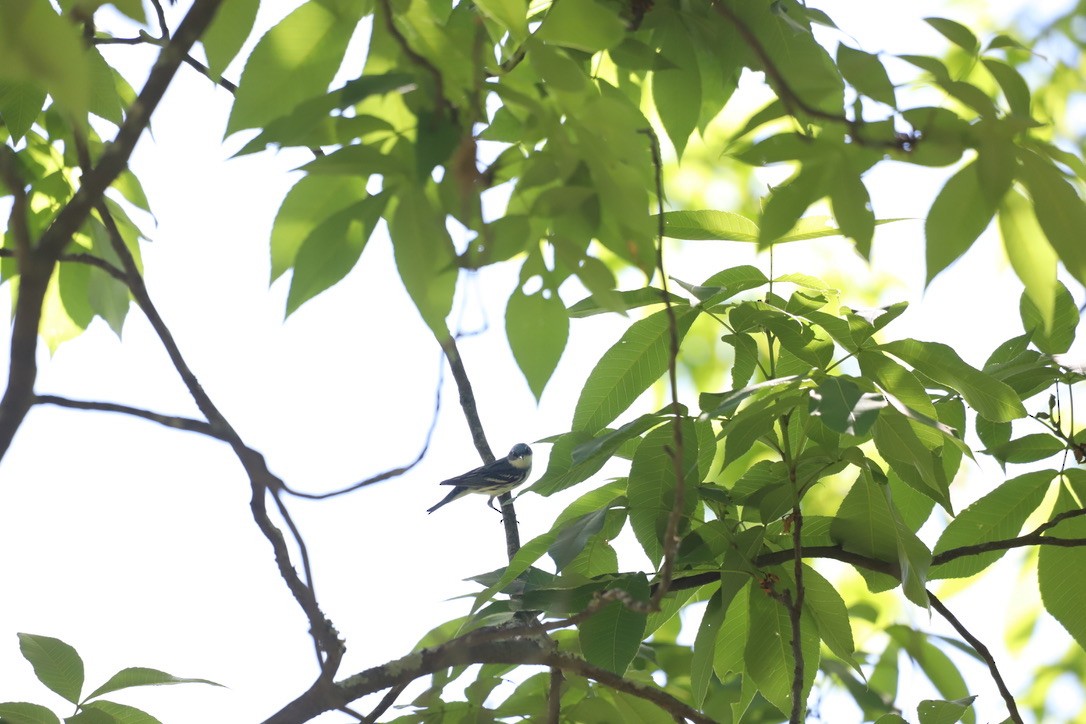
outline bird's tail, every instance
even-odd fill
[[[447,496],[438,503],[427,510],[428,513],[432,513],[441,507],[449,503],[465,494],[465,488],[458,486],[453,488]]]

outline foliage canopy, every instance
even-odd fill
[[[160,1],[16,0],[0,4],[0,180],[8,211],[0,268],[15,297],[8,384],[0,407],[0,456],[37,403],[123,413],[224,440],[235,452],[253,488],[253,520],[271,544],[285,584],[307,617],[321,666],[313,684],[302,683],[269,722],[305,721],[387,689],[371,721],[385,713],[410,681],[431,681],[394,721],[449,719],[571,721],[804,721],[813,691],[844,691],[867,721],[974,722],[972,686],[947,651],[964,651],[989,667],[1011,722],[1049,714],[1041,675],[1027,692],[1010,692],[994,656],[935,592],[937,582],[959,578],[968,586],[1011,551],[1027,547],[1043,606],[1072,636],[1068,669],[1084,662],[1086,444],[1073,418],[1074,386],[1086,378],[1066,357],[1080,323],[1075,294],[1086,280],[1083,143],[1066,121],[1071,59],[1038,80],[1035,51],[1008,32],[983,36],[947,17],[926,20],[947,42],[942,56],[871,54],[824,12],[794,0],[553,0],[307,0],[257,39],[236,85],[223,77],[253,31],[259,0],[194,0],[172,27]],[[551,528],[521,545],[512,502],[503,496],[509,566],[478,576],[471,612],[434,630],[405,658],[352,675],[340,670],[345,645],[315,595],[308,559],[298,559],[266,509],[270,498],[300,544],[286,501],[297,494],[227,420],[190,369],[142,278],[140,218],[152,205],[126,163],[169,84],[187,63],[234,95],[225,134],[246,137],[238,156],[291,147],[313,154],[277,212],[269,240],[271,281],[289,273],[288,315],[347,276],[377,229],[388,229],[399,278],[448,359],[480,457],[494,460],[449,320],[459,280],[484,266],[504,265],[519,279],[503,313],[511,352],[535,398],[540,398],[565,351],[572,320],[598,314],[626,315],[626,330],[586,374],[567,429],[553,431],[548,465],[528,490],[545,497],[578,488]],[[960,258],[994,222],[1023,289],[1022,330],[973,367],[952,347],[894,333],[905,304],[857,309],[851,294],[804,273],[717,261],[698,280],[669,277],[664,262],[689,239],[753,244],[760,250],[840,234],[867,258],[879,224],[864,174],[891,163],[947,168],[947,178],[923,221],[928,282]],[[38,393],[37,338],[53,349],[101,317],[119,334],[132,302],[146,315],[201,412],[200,420]],[[82,701],[82,663],[74,649],[55,638],[23,635],[24,652],[44,684],[81,709],[73,720],[130,721],[131,710],[93,698],[123,687],[107,684]],[[869,592],[898,591],[904,602],[947,619],[961,639],[932,637],[839,588],[825,560],[861,576]],[[735,176],[742,201],[736,209],[709,209],[669,186],[669,176],[709,158]],[[955,506],[955,478],[980,456],[1018,468],[963,510]],[[100,50],[108,45],[154,45],[161,52],[138,94]],[[905,657],[916,664],[940,694],[907,714],[895,706]],[[648,574],[623,567],[613,540],[628,530],[654,568]],[[151,669],[125,669],[123,686],[189,682]],[[0,703],[4,721],[49,721],[38,704]],[[695,364],[685,343],[707,329],[719,356]],[[356,37],[367,45],[360,74],[338,83]],[[760,77],[767,102],[748,113],[739,84]],[[790,174],[763,196],[754,175],[780,163]],[[601,484],[596,474],[612,459],[629,460],[627,475]],[[491,693],[502,678],[525,666],[513,693],[497,702]],[[634,404],[655,386],[663,403],[655,413]],[[1071,15],[1048,25],[1047,34],[1071,33]],[[401,474],[397,469],[327,497]]]

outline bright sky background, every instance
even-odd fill
[[[317,670],[306,621],[276,571],[268,544],[251,520],[247,479],[224,443],[123,416],[35,407],[0,466],[0,576],[6,591],[0,613],[0,700],[29,700],[72,713],[35,680],[18,650],[15,631],[55,636],[75,646],[85,659],[88,692],[122,667],[139,665],[220,682],[230,688],[163,687],[114,696],[172,724],[261,720],[309,686]],[[397,279],[386,234],[379,230],[348,279],[282,321],[287,285],[281,280],[269,289],[267,240],[275,212],[305,154],[271,152],[230,161],[243,139],[221,141],[231,97],[188,68],[182,68],[132,159],[156,213],[143,252],[150,292],[205,389],[250,446],[264,452],[272,469],[298,490],[325,491],[405,463],[417,455],[432,413],[440,352]],[[348,641],[341,677],[405,654],[430,627],[468,612],[475,585],[462,580],[506,563],[501,523],[480,496],[427,515],[425,510],[442,496],[435,482],[479,464],[449,380],[434,441],[424,462],[404,477],[323,503],[286,499],[308,543],[320,603]],[[914,304],[891,333],[951,343],[968,361],[979,365],[997,343],[1019,332],[1016,313],[1019,293],[992,229],[963,260],[923,291],[922,223],[902,222],[877,231],[872,273],[844,241],[780,248],[776,271],[836,269],[861,282],[874,272],[899,278],[886,300],[908,299]],[[505,343],[502,309],[516,279],[506,270],[488,270],[458,288],[468,330],[489,321],[489,332],[460,343],[494,451],[566,431],[586,373],[624,327],[619,319],[573,320],[567,353],[537,408]],[[101,321],[51,357],[42,349],[37,392],[124,403],[169,414],[199,415],[141,313],[134,309],[125,324],[123,345]],[[935,14],[968,21],[971,8],[921,1],[894,6],[840,0],[816,3],[867,51],[940,52],[943,40],[920,19]],[[886,164],[868,175],[877,217],[922,217],[942,183],[943,173]],[[752,250],[743,244],[693,242],[667,259],[670,274],[697,282],[712,270],[749,261]],[[962,615],[981,599],[990,618],[969,620],[975,634],[998,650],[1011,601],[986,599],[982,593],[950,598],[947,605]],[[517,505],[523,541],[542,533],[575,492],[547,499],[527,494]],[[976,664],[979,721],[1002,719],[1002,702]],[[974,471],[953,493],[959,509],[993,486],[995,470]],[[272,1],[263,7],[257,24],[266,30],[296,3]],[[945,631],[942,622],[914,609],[903,616],[918,627]],[[146,48],[109,48],[109,60],[152,57]],[[993,1],[989,12],[1007,18],[1026,4]],[[646,567],[634,546],[619,550],[627,569]],[[1063,651],[1062,629],[1049,623],[1048,652]],[[1000,662],[1013,687],[1024,682],[1005,655]],[[534,479],[544,470],[549,445],[539,444]],[[138,90],[144,77],[135,70],[127,78]],[[355,46],[353,70],[361,67],[361,46]],[[5,338],[0,363],[7,366]]]

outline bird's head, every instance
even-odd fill
[[[530,468],[532,463],[532,450],[527,444],[521,443],[517,443],[510,451],[507,458],[510,464],[515,467],[521,469]]]

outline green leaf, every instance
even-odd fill
[[[855,648],[848,610],[843,599],[832,583],[811,567],[803,564],[803,577],[805,593],[805,610],[816,623],[819,636],[826,644],[830,651],[862,675],[859,665],[854,656]]]
[[[453,245],[442,214],[432,206],[422,189],[404,189],[389,225],[397,267],[402,281],[424,320],[438,339],[444,339],[448,332],[445,321],[451,310],[457,277]]]
[[[887,633],[900,644],[910,657],[920,668],[940,693],[948,699],[960,699],[968,697],[968,689],[962,675],[951,659],[941,649],[934,645],[926,632],[917,631],[901,625],[893,625],[886,628]],[[971,721],[975,718],[970,714],[967,720]]]
[[[588,540],[602,529],[609,511],[605,508],[588,513],[563,528],[548,551],[548,553],[555,563],[556,570],[560,572],[583,551]]]
[[[990,203],[982,187],[977,162],[972,162],[963,167],[948,180],[934,201],[925,222],[927,273],[927,283],[968,250],[989,224],[995,212],[995,206]]]
[[[1028,85],[1022,76],[1014,67],[1000,60],[985,57],[980,60],[999,85],[1012,113],[1026,118],[1030,118],[1031,96]]]
[[[115,674],[109,680],[86,697],[88,699],[92,699],[107,693],[133,687],[197,683],[221,687],[222,685],[206,679],[177,677],[159,670],[141,667],[128,667]]]
[[[1025,331],[1031,334],[1031,341],[1041,351],[1047,354],[1059,354],[1067,352],[1074,341],[1080,318],[1079,309],[1072,295],[1061,282],[1056,281],[1054,291],[1054,308],[1047,324],[1042,313],[1033,302],[1028,293],[1024,293],[1020,301],[1020,313]]]
[[[365,199],[331,215],[316,227],[303,241],[294,261],[294,270],[286,305],[286,316],[290,315],[304,303],[339,282],[356,264],[383,212],[388,197],[383,193]]]
[[[294,266],[299,251],[303,245],[324,222],[338,213],[355,205],[367,198],[364,180],[354,177],[322,176],[307,175],[301,178],[287,194],[282,203],[273,224],[270,241],[271,263],[271,282]]]
[[[1048,433],[1037,433],[1026,435],[984,451],[1003,463],[1015,463],[1020,464],[1034,462],[1048,458],[1066,449],[1066,444],[1058,438]]]
[[[645,287],[640,289],[617,292],[623,310],[627,310],[657,304],[663,304],[665,292],[655,287]],[[569,307],[567,311],[570,318],[581,318],[616,310],[602,306],[595,297],[588,297]],[[688,304],[686,299],[672,293],[668,292],[667,297],[673,305],[678,304]]]
[[[44,106],[47,94],[43,87],[29,82],[0,82],[0,116],[13,143],[18,143],[30,129]]]
[[[1012,420],[1026,416],[1026,411],[1020,399],[1010,387],[965,363],[951,347],[940,343],[922,342],[912,339],[904,339],[880,345],[880,348],[904,361],[923,374],[960,392],[968,404],[980,415],[996,422]]]
[[[543,290],[538,294],[527,295],[518,287],[510,296],[506,310],[506,334],[515,359],[536,399],[540,399],[544,389],[558,363],[565,348],[569,331],[569,317],[559,296],[551,290]]]
[[[1054,470],[1044,470],[1025,474],[1006,481],[962,511],[944,530],[935,546],[933,553],[935,559],[947,551],[968,546],[1013,538],[1019,534],[1026,520],[1041,503],[1053,479],[1058,473]],[[986,568],[1007,553],[1001,549],[957,558],[948,562],[934,565],[929,573],[932,578],[962,578],[971,576]]]
[[[701,210],[664,212],[665,237],[679,239],[704,240],[722,240],[756,242],[758,238],[758,227],[753,221],[739,214],[723,211]]]
[[[208,68],[212,78],[218,78],[238,53],[251,33],[259,5],[259,0],[232,0],[221,4],[210,24],[200,39],[203,44],[208,61]]]
[[[77,118],[84,118],[90,101],[92,75],[88,56],[76,25],[58,14],[49,3],[36,0],[8,0],[0,3],[0,79],[9,82],[29,82],[45,90],[62,106]]]
[[[896,99],[894,87],[890,80],[884,67],[876,55],[852,48],[842,43],[837,48],[837,62],[843,76],[858,92],[886,105],[896,106]]]
[[[625,25],[614,11],[593,0],[556,0],[551,6],[534,37],[549,44],[562,46],[591,53],[617,45],[626,35]]]
[[[921,606],[928,605],[924,587],[931,555],[924,545],[904,523],[892,500],[888,486],[874,482],[871,475],[864,469],[843,500],[831,524],[830,533],[833,540],[848,550],[879,560],[898,563],[904,591],[909,599]]]
[[[630,520],[635,536],[650,559],[657,565],[662,557],[668,518],[675,504],[676,482],[675,462],[671,452],[675,447],[674,424],[670,423],[656,428],[647,434],[635,452],[630,471],[627,492]],[[692,420],[684,418],[682,423],[683,455],[678,463],[683,473],[684,489],[679,535],[689,526],[689,518],[698,502],[697,436]]]
[[[757,344],[752,336],[747,334],[731,334],[722,336],[721,340],[735,348],[735,354],[731,372],[732,378],[732,384],[735,389],[746,385],[752,377],[758,361],[758,349]]]
[[[857,436],[865,436],[877,419],[880,411],[887,404],[879,396],[867,395],[852,381],[843,377],[826,376],[812,392],[810,410],[812,415],[821,417],[823,423],[832,430]]]
[[[637,653],[645,634],[646,614],[633,611],[618,600],[606,605],[592,616],[578,625],[578,636],[582,654],[588,662],[620,675],[623,675]],[[648,584],[643,575],[621,577],[612,587],[624,590],[636,600],[647,601],[650,594]]]
[[[1086,547],[1071,547],[1039,546],[1037,572],[1041,597],[1045,608],[1067,631],[1081,647],[1086,648],[1086,618],[1082,614],[1082,603],[1086,598],[1086,578],[1081,574],[1086,568]],[[1061,487],[1052,515],[1057,515],[1081,508],[1080,501],[1086,497],[1086,485],[1081,483],[1081,476],[1076,476],[1078,484],[1068,483]],[[1045,532],[1046,536],[1069,538],[1086,538],[1086,516],[1076,516],[1068,519]],[[1073,487],[1074,497],[1069,487]]]
[[[475,4],[485,15],[501,25],[509,32],[514,40],[521,42],[528,36],[528,26],[527,21],[528,3],[524,0],[476,0]]]
[[[837,172],[830,177],[829,195],[833,212],[841,234],[854,240],[858,251],[865,258],[869,257],[876,221],[871,204],[869,193],[858,172],[842,163]]]
[[[570,432],[557,437],[548,460],[548,467],[543,476],[527,489],[542,496],[549,496],[587,479],[600,470],[609,458],[609,454],[602,453],[576,463],[572,460],[572,453],[576,447],[592,441],[592,435],[586,432]],[[604,435],[612,432],[607,430]]]
[[[954,724],[962,720],[970,710],[973,701],[976,697],[972,696],[960,701],[923,700],[919,703],[917,711],[920,724]]]
[[[61,724],[61,720],[49,709],[40,705],[24,702],[2,702],[0,706],[0,719],[6,724]]]
[[[660,33],[661,52],[668,57],[674,59],[678,65],[674,68],[653,71],[651,87],[654,103],[668,137],[673,145],[680,160],[690,137],[697,125],[701,108],[702,81],[695,53],[689,45],[689,40],[684,30],[672,31],[670,26],[666,26]]]
[[[287,114],[303,101],[324,94],[341,63],[348,44],[361,17],[364,4],[361,0],[309,0],[288,15],[261,38],[247,61],[240,80],[226,130],[226,137],[239,130],[262,127],[274,119]]]
[[[20,649],[23,656],[30,662],[39,681],[48,688],[69,702],[78,704],[84,680],[83,662],[74,648],[61,640],[50,637],[23,633],[19,633]]]
[[[150,714],[138,708],[106,700],[98,700],[83,705],[79,714],[67,720],[66,724],[134,724],[162,724],[159,720]]]
[[[914,425],[897,410],[885,410],[879,417],[875,427],[874,440],[879,453],[902,478],[923,493],[945,507],[949,508],[949,483],[939,463],[941,447],[933,450],[920,438]]]
[[[576,405],[572,425],[573,430],[593,433],[601,429],[629,407],[635,399],[666,372],[670,353],[669,315],[666,310],[661,310],[646,318],[633,323],[620,340],[605,353],[590,373]],[[696,310],[681,308],[674,310],[676,318],[676,337],[681,342],[697,314]]]
[[[771,598],[759,587],[751,586],[748,593],[749,613],[749,631],[744,650],[745,672],[757,686],[760,693],[784,714],[791,711],[793,673],[795,664],[791,641],[793,634],[788,610],[779,602]],[[800,633],[801,652],[804,660],[803,697],[805,701],[816,673],[820,656],[818,632],[815,623],[805,611],[801,618]]]
[[[803,164],[798,172],[783,184],[774,188],[765,205],[760,225],[758,244],[760,249],[766,248],[772,244],[779,243],[784,236],[800,222],[801,217],[810,205],[822,198],[828,193],[828,182],[834,170],[823,158]]]
[[[710,599],[703,614],[694,643],[691,665],[691,693],[694,706],[700,708],[704,703],[712,677],[713,655],[715,651],[717,636],[724,619],[726,608],[723,604],[723,594],[719,589]]]
[[[929,17],[924,19],[928,24],[953,43],[969,53],[976,54],[979,49],[979,43],[975,35],[965,26],[955,21],[943,18]]]
[[[1025,291],[1041,319],[1045,330],[1051,330],[1055,312],[1058,256],[1046,239],[1029,202],[1019,191],[1012,189],[1004,198],[999,211],[999,226],[1005,250],[1012,267],[1025,286]]]
[[[1086,228],[1086,205],[1072,186],[1061,175],[1052,162],[1045,160],[1030,151],[1020,151],[1020,177],[1028,190],[1038,222],[1049,242],[1071,274],[1080,282],[1086,283],[1086,245],[1082,244],[1081,230]]]

